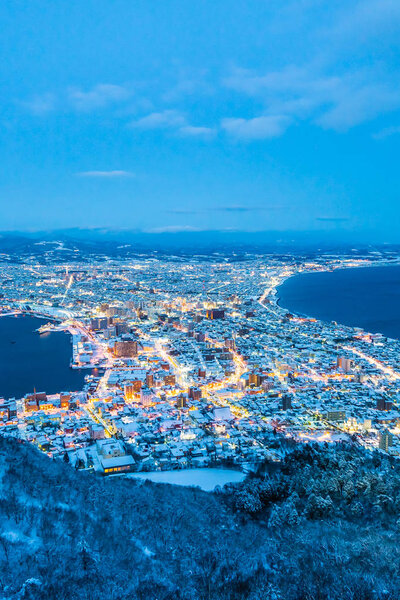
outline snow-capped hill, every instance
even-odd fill
[[[400,588],[400,550],[397,543],[400,499],[400,468],[397,461],[350,446],[313,447],[301,446],[290,451],[280,464],[266,464],[257,475],[237,484],[231,484],[216,493],[206,493],[199,489],[136,481],[125,478],[106,478],[76,471],[62,462],[53,461],[26,444],[0,437],[0,598],[16,600],[101,598],[155,600],[212,600],[267,599],[395,600]]]

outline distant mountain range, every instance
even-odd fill
[[[35,231],[5,231],[0,234],[0,252],[24,253],[29,252],[40,254],[61,248],[60,243],[64,245],[66,252],[69,249],[87,252],[112,253],[123,254],[142,251],[146,252],[153,251],[170,253],[174,252],[196,254],[218,252],[264,252],[285,253],[352,250],[356,252],[373,248],[387,247],[382,240],[378,240],[373,244],[369,243],[368,239],[375,240],[374,236],[357,235],[344,232],[340,234],[325,231],[297,232],[258,231],[254,232],[238,231],[186,231],[143,232],[138,230],[90,229],[71,228],[67,229]],[[41,247],[40,242],[49,242]]]

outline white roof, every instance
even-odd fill
[[[135,461],[134,460],[132,456],[128,455],[124,456],[121,456],[109,458],[108,459],[102,458],[101,461],[103,468],[105,469],[117,467],[133,465]]]
[[[215,407],[213,410],[214,418],[217,420],[228,420],[232,419],[232,417],[231,412],[229,407]]]

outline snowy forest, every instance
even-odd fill
[[[23,442],[0,437],[0,599],[115,600],[193,600],[197,599],[234,600],[238,599],[259,600],[390,600],[400,598],[400,462],[377,452],[372,453],[352,445],[300,445],[288,450],[281,463],[264,463],[258,471],[243,482],[207,493],[200,490],[117,477],[107,478],[73,470],[70,465],[50,459]]]

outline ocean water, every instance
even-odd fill
[[[311,273],[301,274],[288,279],[278,288],[279,305],[291,312],[308,316],[327,321],[332,321],[351,326],[361,327],[370,332],[383,334],[388,337],[400,339],[400,266],[387,266],[383,267],[367,267],[342,269],[331,272]]]
[[[81,390],[84,384],[84,377],[89,371],[72,370],[69,366],[72,353],[71,337],[63,332],[53,332],[39,335],[35,330],[47,321],[29,316],[6,316],[0,318],[0,397],[8,398],[13,397],[19,398],[33,390],[54,393],[61,391],[76,391]]]

